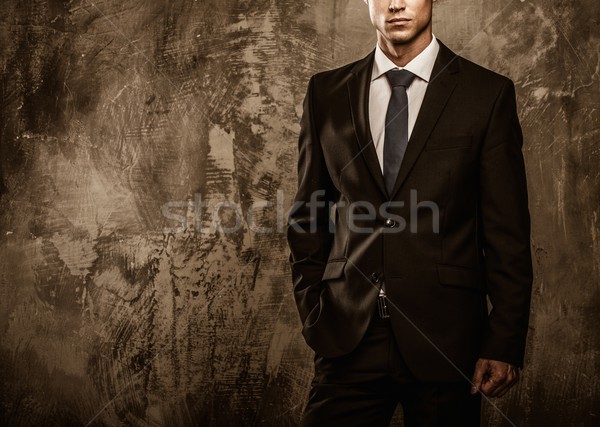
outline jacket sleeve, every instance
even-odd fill
[[[290,260],[295,299],[302,323],[305,323],[311,311],[319,312],[320,285],[331,247],[333,236],[329,224],[330,202],[333,198],[334,187],[329,175],[315,126],[313,103],[314,75],[309,82],[307,92],[304,99],[298,144],[298,186],[294,201],[288,217],[287,238],[290,251]]]
[[[522,151],[523,137],[517,113],[514,83],[507,78],[495,102],[481,150],[480,167],[480,216],[487,292],[492,306],[488,319],[487,331],[479,357],[503,361],[522,367],[524,357],[533,277],[530,244],[530,220],[525,169]]]

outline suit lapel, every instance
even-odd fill
[[[351,75],[347,83],[348,92],[349,96],[352,116],[352,120],[358,143],[360,154],[363,158],[372,176],[383,196],[387,198],[387,194],[381,169],[371,134],[369,120],[368,121],[370,83],[375,50],[373,50],[370,54],[355,64],[351,71]]]
[[[427,140],[456,85],[455,75],[458,71],[458,64],[455,60],[456,56],[453,52],[438,40],[440,47],[419,113],[409,140],[405,154],[401,165],[395,185],[390,198],[393,198],[404,182],[424,147]]]
[[[385,198],[393,199],[406,179],[424,147],[427,140],[456,85],[455,75],[458,71],[458,64],[455,60],[456,55],[438,39],[440,47],[428,86],[404,156],[392,194],[388,196],[370,129],[368,114],[370,84],[375,50],[353,66],[347,85],[350,102],[353,124],[361,154],[377,186]]]

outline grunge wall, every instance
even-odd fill
[[[360,58],[374,47],[374,35],[362,0],[164,0],[26,0],[2,1],[0,11],[0,273],[0,416],[2,425],[296,426],[303,408],[312,374],[312,354],[302,341],[298,316],[293,303],[282,220],[294,194],[299,114],[309,75]],[[454,50],[515,80],[524,134],[532,216],[535,284],[527,365],[520,386],[496,404],[517,425],[591,426],[600,423],[600,292],[599,41],[597,0],[438,0],[434,8],[434,33]],[[508,425],[497,409],[485,405],[486,425]],[[394,424],[401,425],[400,410]]]

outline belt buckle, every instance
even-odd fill
[[[387,299],[385,293],[381,288],[380,292],[377,298],[378,312],[379,316],[381,319],[385,319],[389,318],[389,314],[387,304]]]

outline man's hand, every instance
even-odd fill
[[[519,369],[508,363],[494,360],[480,358],[476,363],[475,370],[472,381],[473,385],[471,390],[471,394],[475,394],[479,391],[490,397],[502,397],[519,379]]]

